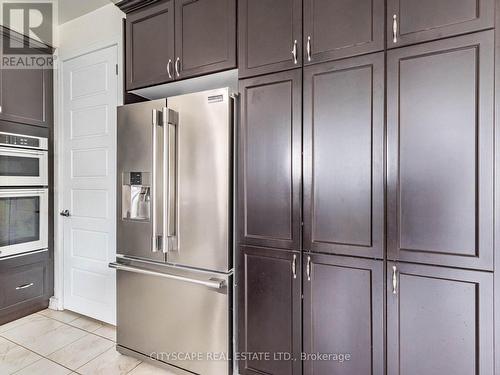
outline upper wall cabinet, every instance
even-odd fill
[[[245,77],[300,67],[302,63],[302,0],[239,0],[239,77]]]
[[[301,68],[289,71],[240,81],[240,89],[242,104],[240,139],[239,182],[240,226],[240,243],[294,250],[300,250],[301,214],[301,103],[302,97]]]
[[[176,59],[175,63],[176,77],[185,78],[228,69],[236,67],[236,0],[175,0],[175,43]]]
[[[155,1],[152,5],[140,7],[127,14],[126,25],[126,68],[127,72],[126,89],[130,90],[168,82],[172,80],[192,77],[236,67],[236,0],[170,0],[168,1]]]
[[[383,259],[384,252],[384,53],[377,53],[344,60],[319,64],[304,68],[304,250]]]
[[[494,105],[494,31],[487,31],[393,50],[388,53],[387,60],[388,203],[387,214],[389,259],[457,267],[493,270],[493,245],[494,223],[493,219]]]
[[[310,64],[378,51],[382,51],[384,47],[384,11],[385,7],[384,0],[304,0],[304,31],[303,38],[304,64]]]
[[[166,82],[174,78],[173,62],[174,58],[174,5],[173,1],[165,1],[155,5],[141,9],[127,15],[126,22],[126,69],[127,73],[126,84],[127,90],[143,87]]]
[[[51,126],[53,117],[52,80],[53,74],[51,69],[2,69],[0,72],[0,120],[44,127]]]
[[[489,28],[494,27],[494,0],[387,0],[387,44],[389,48],[418,43]]]

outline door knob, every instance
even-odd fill
[[[69,209],[68,211],[67,209],[60,212],[61,217],[62,216],[67,217],[71,216],[70,215]]]

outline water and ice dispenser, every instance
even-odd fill
[[[149,221],[151,217],[151,173],[145,172],[126,172],[122,174],[122,219],[138,221]]]

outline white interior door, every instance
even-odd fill
[[[108,268],[108,262],[114,261],[116,250],[115,231],[116,137],[117,76],[115,70],[117,59],[117,50],[116,45],[63,62],[63,173],[61,185],[63,189],[63,208],[68,210],[70,216],[64,218],[63,244],[64,250],[64,308],[110,323],[115,324],[115,272]]]

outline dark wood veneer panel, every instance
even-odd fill
[[[368,260],[325,255],[311,254],[311,281],[304,275],[304,353],[327,353],[350,354],[350,360],[342,362],[338,361],[304,361],[304,375],[356,375],[363,374],[384,375],[384,312],[383,261]],[[307,259],[305,255],[303,269],[307,269]]]
[[[300,248],[300,221],[301,135],[301,70],[294,70],[286,72],[240,81],[240,90],[242,97],[242,114],[240,136],[240,207],[241,219],[240,223],[241,233],[240,240],[244,243],[295,250]]]
[[[379,53],[331,63],[325,63],[305,68],[304,77],[304,248],[313,251],[382,258],[384,254],[384,55]]]
[[[490,272],[468,271],[410,264],[399,264],[389,263],[387,274],[387,317],[388,375],[418,375],[422,374],[433,375],[451,374],[462,375],[493,375],[493,276]],[[392,266],[397,266],[397,295],[392,292]]]
[[[494,27],[495,0],[421,0],[417,1],[409,0],[387,0],[387,44],[389,48],[418,43],[471,32]],[[398,25],[397,42],[393,42],[393,18],[396,14]]]
[[[238,4],[239,20],[239,77],[245,77],[301,67],[302,62],[302,0],[239,0]],[[293,59],[292,50],[295,40],[297,40],[297,65]]]
[[[391,51],[388,55],[388,86],[387,90],[388,106],[388,255],[390,259],[493,270],[493,32],[490,31]]]
[[[236,67],[236,0],[175,0],[175,41],[176,58],[180,58],[180,77],[184,78]]]
[[[257,353],[269,353],[270,359],[255,360],[257,359],[240,360],[240,374],[245,375],[299,375],[301,371],[301,361],[280,360],[275,354],[282,353],[292,353],[300,358],[301,335],[300,292],[301,287],[300,266],[300,253],[252,247],[240,247],[239,294],[239,341],[238,350],[242,353],[250,352]],[[292,265],[295,256],[297,278],[293,278]]]
[[[127,15],[126,24],[126,70],[127,74],[126,85],[127,90],[130,90],[166,82],[173,79],[174,66],[172,62],[171,69],[172,78],[169,78],[167,70],[168,59],[174,60],[174,0],[164,1],[146,8],[143,8]]]
[[[384,11],[385,7],[384,0],[359,0],[355,1],[349,0],[304,0],[304,25],[303,46],[304,64],[311,64],[384,50]],[[308,58],[306,46],[309,36],[311,40],[311,62]]]

